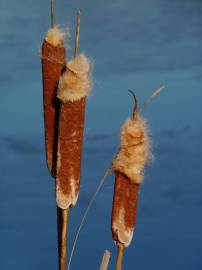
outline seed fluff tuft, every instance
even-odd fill
[[[55,47],[63,47],[65,43],[65,40],[67,33],[59,28],[60,27],[56,26],[48,30],[47,34],[46,35],[45,40],[50,44]]]
[[[150,147],[150,141],[148,133],[148,128],[145,120],[141,118],[138,113],[135,118],[131,118],[127,120],[121,129],[121,142],[120,149],[113,163],[112,168],[114,172],[120,172],[128,177],[130,181],[134,182],[134,183],[138,184],[142,183],[144,176],[143,171],[146,164],[151,158]]]
[[[76,58],[69,61],[67,65],[67,71],[63,73],[59,83],[57,96],[62,102],[66,102],[70,101],[73,102],[90,95],[91,90],[92,86],[92,82],[91,73],[92,65],[89,59],[83,54],[79,54]]]

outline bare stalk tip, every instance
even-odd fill
[[[54,0],[51,0],[51,28],[54,28]]]
[[[108,250],[105,250],[102,260],[101,267],[100,265],[100,270],[107,270],[108,268],[109,263],[111,254]]]
[[[77,58],[79,52],[79,48],[80,34],[80,27],[81,15],[81,11],[82,10],[78,9],[77,14],[76,28],[76,32],[75,47],[75,58]]]

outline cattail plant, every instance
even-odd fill
[[[138,113],[137,100],[135,96],[131,91],[134,97],[135,103],[133,114],[131,118],[126,121],[121,130],[121,142],[119,151],[112,165],[112,169],[115,174],[115,180],[111,227],[113,239],[118,248],[117,263],[116,270],[121,270],[122,266],[123,254],[124,248],[130,245],[135,227],[138,198],[139,187],[144,177],[143,170],[150,157],[150,145],[148,133],[147,124]]]
[[[139,186],[143,179],[143,170],[144,166],[149,159],[150,153],[150,146],[146,122],[139,116],[152,100],[159,95],[165,87],[163,86],[156,89],[143,103],[142,107],[138,111],[136,98],[132,91],[129,92],[134,96],[135,104],[132,118],[128,120],[122,130],[122,141],[120,149],[117,152],[113,160],[106,170],[91,198],[82,217],[75,236],[69,259],[67,270],[70,270],[72,260],[80,234],[87,218],[88,214],[94,203],[98,194],[112,169],[117,176],[117,182],[127,187],[118,188],[120,192],[118,197],[116,188],[118,184],[115,186],[114,203],[119,205],[116,199],[118,202],[119,196],[123,196],[121,202],[125,201],[125,205],[127,206],[127,202],[124,198],[123,190],[128,190],[128,197],[131,197],[132,206],[128,208],[127,215],[122,219],[116,221],[116,217],[118,214],[119,207],[113,208],[112,219],[112,225],[115,225],[112,231],[115,242],[118,246],[118,250],[117,267],[121,268],[124,247],[128,245],[132,239],[134,228],[135,230],[135,223],[137,204]],[[121,231],[123,235],[127,233],[124,226],[124,218],[130,215],[130,221],[128,237],[121,237],[117,235]],[[139,173],[135,176],[133,171],[132,175],[132,168],[138,171],[139,168]],[[132,159],[136,153],[138,157],[141,153],[141,157]],[[122,157],[125,151],[125,158]],[[126,176],[130,175],[131,180]],[[128,182],[124,180],[128,178]],[[125,238],[124,242],[121,238]],[[131,209],[131,214],[128,213]],[[117,230],[117,224],[119,224],[118,228]],[[139,130],[140,134],[136,131]],[[129,190],[131,185],[131,191]],[[120,180],[122,177],[123,181]]]
[[[57,155],[56,168],[56,199],[58,207],[62,210],[62,231],[60,263],[60,270],[66,270],[66,258],[67,250],[66,246],[67,236],[68,214],[68,209],[76,204],[78,198],[80,187],[80,182],[81,164],[85,114],[85,109],[86,97],[90,94],[91,86],[91,78],[90,73],[91,67],[90,62],[84,54],[79,54],[80,17],[80,9],[77,14],[77,27],[76,32],[75,53],[74,58],[67,63],[66,71],[65,71],[60,79],[57,93],[57,97],[60,102],[59,120],[58,129]]]
[[[43,92],[44,114],[45,138],[46,151],[46,155],[47,165],[51,175],[55,176],[55,169],[57,134],[56,135],[57,129],[56,130],[57,122],[57,104],[56,97],[57,89],[60,77],[66,66],[66,61],[65,38],[66,34],[56,26],[54,24],[54,5],[53,0],[51,0],[51,29],[47,33],[42,46],[42,51],[41,55],[42,67]]]
[[[54,2],[55,1],[51,0],[51,29],[47,33],[42,46],[41,60],[42,64],[43,95],[44,111],[45,142],[46,150],[46,159],[48,168],[51,175],[55,178],[56,161],[57,147],[57,126],[59,105],[56,98],[58,85],[60,77],[66,67],[66,60],[65,39],[66,33],[54,24]],[[61,236],[61,228],[62,216],[61,211],[57,206],[57,219],[58,241],[58,255],[60,258]]]
[[[67,244],[68,212],[69,208],[76,205],[80,189],[80,183],[82,152],[85,116],[86,97],[90,94],[92,86],[91,71],[92,67],[90,62],[86,55],[79,53],[80,23],[80,10],[78,11],[77,16],[76,36],[74,57],[66,64],[65,33],[54,24],[54,1],[51,0],[51,28],[47,33],[42,46],[42,52],[41,56],[42,68],[44,113],[45,139],[47,164],[50,174],[56,179],[56,196],[58,220],[58,244],[59,266],[59,270],[66,270]],[[136,96],[131,92],[134,97],[135,103],[132,117],[126,121],[121,130],[121,142],[119,150],[115,158],[103,177],[88,206],[85,212],[75,238],[68,266],[69,270],[78,237],[89,210],[91,207],[108,174],[112,170],[115,174],[115,181],[111,223],[112,235],[115,242],[118,248],[118,252],[116,270],[121,270],[122,266],[123,254],[124,248],[130,245],[135,227],[139,187],[142,182],[144,177],[143,172],[145,165],[150,157],[150,146],[147,125],[140,115],[138,109]],[[100,269],[105,270],[108,266],[110,256],[109,252],[106,252],[101,265]],[[162,88],[159,88],[143,105],[143,107],[147,105],[150,100],[160,93]]]

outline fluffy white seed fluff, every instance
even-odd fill
[[[68,102],[69,101],[73,102],[80,99],[90,95],[91,89],[92,88],[91,69],[92,65],[88,58],[83,54],[79,54],[77,58],[75,59],[70,60],[68,64],[67,65],[67,71],[63,73],[63,74],[59,82],[57,97],[64,102]]]
[[[65,42],[66,34],[67,33],[63,31],[57,26],[54,27],[48,30],[47,34],[46,35],[45,40],[50,44],[55,47],[56,47],[60,46],[58,47],[64,46]]]
[[[139,184],[142,182],[144,177],[143,172],[145,165],[151,157],[150,150],[150,143],[148,134],[148,130],[146,122],[138,115],[133,119],[128,119],[122,127],[121,130],[121,141],[120,150],[115,159],[113,163],[113,170],[125,174],[133,183]]]

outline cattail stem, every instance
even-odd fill
[[[111,253],[107,250],[105,250],[102,260],[101,267],[100,265],[100,270],[107,270],[109,264]]]
[[[68,220],[68,209],[64,209],[66,210],[62,210],[62,222],[61,239],[60,256],[59,261],[60,259],[59,265],[60,265],[59,269],[62,270],[66,270],[66,265],[67,249],[67,236]]]
[[[122,270],[123,259],[124,245],[123,245],[119,243],[117,245],[118,249],[117,256],[116,266],[116,270]]]
[[[59,267],[60,269],[60,265],[61,249],[61,244],[62,232],[61,234],[62,228],[62,208],[61,210],[58,206],[57,209],[57,225],[58,241],[58,256],[59,260],[58,258]]]
[[[59,207],[64,208],[66,207],[68,208],[62,211],[62,224],[61,237],[60,258],[60,270],[66,270],[67,244],[67,237],[68,215],[69,201],[65,200],[66,206],[61,207],[61,203],[64,203],[64,197],[67,199],[67,188],[71,192],[72,186],[76,189],[73,192],[74,194],[69,194],[70,197],[72,196],[75,198],[68,198],[72,200],[69,204],[73,206],[76,202],[78,196],[75,196],[75,192],[79,185],[73,178],[73,184],[69,182],[70,186],[67,185],[66,180],[69,176],[66,171],[65,174],[63,170],[69,167],[69,158],[71,161],[71,155],[76,155],[75,151],[72,152],[72,147],[75,149],[74,141],[69,146],[65,141],[65,137],[68,142],[68,130],[72,135],[71,130],[77,133],[78,139],[80,143],[82,147],[83,129],[84,118],[85,104],[85,99],[83,99],[73,102],[62,102],[60,108],[59,130],[58,143],[58,156],[60,156],[61,160],[58,159],[57,166],[57,174],[56,181],[59,183],[58,188],[58,194],[56,194],[57,200]],[[77,16],[76,32],[75,49],[75,59],[79,58],[78,57],[79,49],[80,24],[80,17],[81,13],[78,9]],[[75,172],[80,174],[80,167],[79,169],[80,160],[75,159]],[[80,151],[81,147],[75,147]],[[69,122],[68,117],[72,116]],[[78,127],[80,127],[80,132],[78,132]],[[80,180],[80,176],[75,178]],[[71,136],[70,140],[73,138]]]

